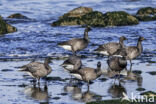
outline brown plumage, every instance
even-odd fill
[[[120,76],[120,72],[124,69],[125,69],[127,65],[126,54],[127,56],[126,50],[122,49],[124,50],[119,51],[117,56],[113,56],[110,58],[109,58],[107,62],[109,67],[111,70],[119,73],[119,78]]]
[[[106,55],[107,56],[111,56],[112,55],[119,49],[124,47],[124,40],[127,40],[127,38],[123,36],[119,38],[119,43],[113,42],[108,43],[101,45],[96,49],[93,51]]]
[[[66,60],[65,60],[61,66],[65,68],[63,69],[65,69],[70,72],[76,70],[80,69],[82,65],[81,59],[77,56],[71,56]]]
[[[45,63],[37,62],[32,62],[28,64],[21,67],[20,70],[21,71],[27,72],[31,77],[38,79],[38,83],[40,79],[42,77],[44,77],[51,73],[52,70],[50,66],[49,67],[49,63],[52,61],[50,61],[51,59],[50,58],[46,58],[44,62]]]
[[[143,37],[139,37],[138,41],[137,46],[130,46],[126,47],[127,57],[128,60],[131,60],[137,58],[140,54],[141,56],[142,50],[143,52],[142,41],[146,39]]]
[[[75,52],[82,50],[88,46],[89,42],[88,32],[92,29],[89,27],[88,27],[85,29],[84,36],[83,38],[74,38],[68,41],[63,42],[59,43],[58,42],[58,46],[59,46],[67,50],[71,51],[75,54],[77,53]]]
[[[96,69],[87,67],[83,68],[79,70],[77,70],[71,73],[73,76],[74,76],[78,79],[82,80],[88,83],[88,88],[89,86],[89,82],[96,79],[101,76],[102,72],[101,71],[101,62],[98,62],[97,64],[97,68]]]

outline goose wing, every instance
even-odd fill
[[[32,62],[28,64],[21,67],[25,70],[22,71],[28,71],[34,73],[39,70],[43,69],[44,66],[43,63],[37,62]]]

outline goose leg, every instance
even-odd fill
[[[89,89],[89,81],[87,84],[87,88]]]
[[[132,69],[132,63],[130,59],[130,73]]]
[[[39,87],[40,85],[40,78],[37,78],[38,82]]]
[[[120,81],[120,70],[118,76],[119,74],[118,78],[119,83]]]

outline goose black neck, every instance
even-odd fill
[[[138,40],[137,47],[139,49],[139,53],[142,53],[143,49],[142,45],[142,41],[140,40]]]
[[[89,41],[88,32],[89,31],[85,31],[84,34],[84,39],[88,41]]]
[[[123,49],[125,47],[124,44],[124,40],[120,39],[119,42],[119,43]]]
[[[101,66],[100,66],[96,68],[96,72],[98,73],[101,69]]]
[[[49,62],[48,60],[47,60],[44,61],[44,66],[45,66],[48,71],[49,69],[48,70]]]

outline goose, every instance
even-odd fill
[[[80,69],[82,65],[81,59],[77,56],[71,56],[66,60],[65,60],[61,66],[65,69],[70,72],[76,70]]]
[[[107,60],[108,65],[111,70],[117,72],[119,72],[119,76],[120,76],[120,72],[124,69],[125,69],[127,65],[126,54],[127,56],[126,50],[122,49],[124,50],[119,51],[118,55],[117,56],[113,56]]]
[[[51,61],[50,57],[49,57],[45,59],[44,62],[45,63],[37,62],[32,62],[28,64],[21,67],[20,67],[19,71],[23,71],[27,73],[29,73],[27,74],[34,78],[38,80],[38,83],[40,83],[40,78],[44,77],[51,73],[52,70],[50,66],[49,65],[49,64]]]
[[[97,64],[97,68],[93,69],[95,68],[92,68],[88,67],[82,68],[79,70],[77,70],[73,72],[71,72],[71,76],[72,75],[77,78],[77,79],[82,80],[86,82],[87,82],[88,86],[89,89],[89,84],[91,81],[96,79],[101,76],[102,73],[101,68],[101,64],[100,60]]]
[[[75,56],[76,54],[76,52],[82,50],[88,46],[89,42],[88,32],[92,29],[90,27],[86,27],[84,34],[84,37],[82,38],[74,38],[70,40],[64,42],[58,43],[58,47],[59,46],[67,50],[72,51]]]
[[[119,43],[115,42],[111,42],[101,45],[96,49],[94,51],[101,54],[108,56],[109,59],[109,56],[113,55],[117,50],[124,47],[124,40],[127,40],[127,38],[123,36],[119,38]]]
[[[125,47],[127,55],[126,59],[129,60],[130,60],[130,63],[132,67],[132,60],[136,58],[141,55],[141,54],[143,50],[142,41],[146,39],[145,38],[140,36],[138,39],[137,46],[129,46]],[[130,67],[130,69],[131,69],[131,68]]]

